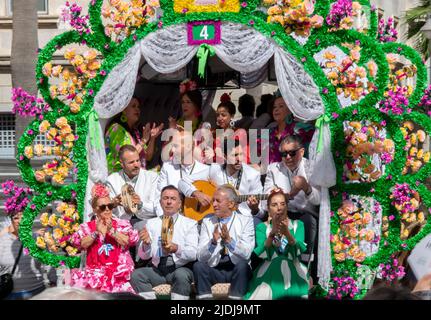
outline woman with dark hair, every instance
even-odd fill
[[[256,228],[256,246],[253,253],[264,260],[255,271],[247,293],[244,299],[257,300],[271,300],[289,297],[302,298],[308,298],[308,281],[307,268],[299,261],[299,257],[306,249],[306,245],[304,241],[304,224],[299,220],[292,220],[288,218],[287,211],[288,197],[280,190],[273,190],[268,199],[268,210],[270,219],[266,222],[258,224]]]
[[[197,89],[197,85],[194,81],[190,80],[186,80],[180,84],[180,94],[181,102],[182,116],[177,120],[169,116],[169,128],[185,129],[184,128],[185,121],[192,121],[192,132],[194,133],[200,126],[202,122],[202,100],[203,100],[201,92]]]
[[[217,129],[222,129],[224,134],[215,136],[214,141],[213,149],[209,148],[204,150],[204,158],[203,162],[209,164],[214,162],[221,164],[223,164],[225,160],[222,150],[222,142],[227,138],[232,138],[239,141],[244,151],[245,157],[245,163],[250,163],[249,158],[247,133],[244,129],[235,127],[235,122],[233,119],[236,113],[236,105],[231,101],[230,94],[224,93],[220,99],[220,103],[217,108],[216,113],[217,117],[216,119]]]
[[[146,162],[151,160],[154,154],[156,138],[162,133],[163,123],[157,127],[154,122],[151,127],[150,122],[140,131],[139,125],[140,115],[140,103],[137,97],[133,97],[126,108],[119,114],[113,118],[107,126],[105,134],[105,144],[109,174],[121,170],[121,166],[119,160],[118,152],[121,146],[128,144],[133,145],[138,151],[140,156],[142,169],[146,167]]]
[[[279,150],[280,143],[286,136],[295,135],[299,135],[301,138],[305,149],[307,152],[309,143],[310,143],[314,133],[314,128],[313,124],[298,121],[294,117],[291,111],[278,90],[274,95],[274,99],[270,102],[271,113],[275,122],[271,123],[267,128],[269,128],[269,163],[278,162],[282,160]]]
[[[74,246],[87,253],[85,268],[82,270],[73,270],[71,279],[72,281],[72,286],[107,292],[128,292],[135,293],[129,282],[132,273],[134,269],[134,263],[129,251],[130,247],[135,245],[139,238],[138,231],[134,230],[128,220],[118,219],[112,215],[112,210],[114,206],[106,186],[102,184],[95,184],[92,189],[92,199],[91,204],[96,217],[95,219],[89,222],[81,224],[78,231],[74,233],[71,240]]]

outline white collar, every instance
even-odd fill
[[[301,160],[298,164],[297,168],[293,170],[293,171],[288,168],[284,162],[285,161],[281,161],[281,168],[282,168],[292,175],[297,175],[303,161],[303,159],[301,159]]]
[[[139,176],[140,170],[138,174],[139,175],[137,175],[131,179],[124,171],[123,169],[119,172],[121,172],[121,176],[124,178],[125,182],[133,182],[133,183],[137,182],[137,180]]]

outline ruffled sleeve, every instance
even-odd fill
[[[135,246],[139,239],[138,231],[134,229],[128,220],[118,219],[116,219],[117,223],[117,231],[127,235],[129,237],[129,241],[128,246],[130,247]]]
[[[81,244],[82,239],[85,237],[90,235],[91,233],[89,223],[84,223],[80,225],[78,231],[74,233],[71,237],[70,242],[73,246],[81,250],[82,249]]]
[[[106,133],[105,138],[105,152],[106,150],[108,169],[109,173],[115,172],[120,170],[121,166],[119,160],[119,149],[124,145],[128,144],[132,144],[131,136],[124,127],[117,123],[113,123],[109,128]]]

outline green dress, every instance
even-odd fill
[[[120,171],[121,169],[121,165],[119,159],[119,151],[122,146],[127,144],[135,146],[137,144],[130,133],[122,126],[117,123],[113,123],[108,129],[105,135],[105,150],[107,159],[108,169],[109,174]],[[140,155],[141,162],[141,166],[145,169],[145,152],[143,151]]]
[[[272,228],[266,223],[260,223],[256,228],[256,247],[254,251],[257,256],[264,259],[260,266],[255,270],[253,277],[250,283],[249,290],[243,299],[260,300],[273,300],[285,297],[304,298],[308,298],[308,280],[307,269],[299,260],[300,254],[306,250],[306,245],[304,242],[304,226],[302,221],[298,220],[289,220],[289,230],[296,240],[296,244],[292,246],[287,243],[287,239],[282,239],[286,243],[285,247],[282,251],[274,245],[269,248],[265,248],[264,244]]]

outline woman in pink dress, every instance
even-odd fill
[[[92,190],[92,205],[96,218],[89,222],[82,224],[79,229],[72,237],[72,243],[82,251],[87,251],[86,264],[84,270],[75,270],[71,276],[72,286],[93,289],[106,292],[128,292],[135,293],[129,282],[132,273],[134,269],[134,264],[131,256],[129,252],[129,247],[135,245],[138,240],[138,232],[133,229],[129,221],[116,218],[112,216],[113,204],[109,196],[109,192],[105,186],[101,184],[96,184]]]

